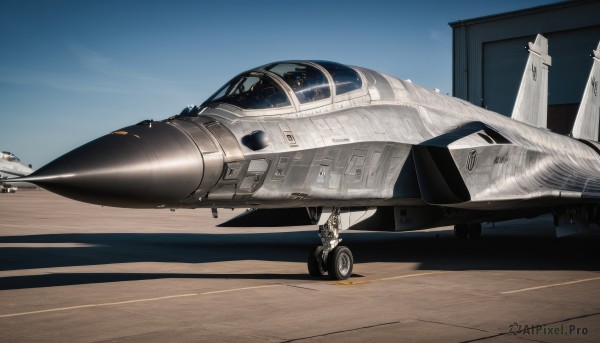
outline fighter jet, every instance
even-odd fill
[[[93,204],[134,208],[213,208],[253,208],[235,222],[247,225],[258,218],[275,226],[297,222],[299,217],[317,225],[322,245],[312,248],[308,257],[309,275],[345,279],[352,275],[353,257],[349,248],[340,245],[340,233],[348,229],[402,231],[452,225],[458,238],[479,237],[482,223],[553,213],[558,235],[594,229],[600,221],[600,145],[598,141],[598,111],[599,49],[594,52],[594,65],[571,137],[553,133],[546,129],[548,70],[551,63],[546,38],[538,35],[534,43],[529,43],[529,55],[511,118],[373,70],[326,61],[286,61],[267,64],[235,76],[199,106],[187,107],[180,114],[161,121],[148,120],[111,132],[60,157],[22,180],[32,182],[60,195]]]
[[[14,193],[20,187],[35,187],[31,184],[23,183],[24,182],[10,183],[10,184],[3,182],[7,179],[22,176],[26,176],[32,173],[31,165],[27,166],[22,163],[19,158],[12,153],[7,151],[1,151],[0,168],[0,193]]]

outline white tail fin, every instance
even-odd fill
[[[511,118],[539,127],[546,128],[547,124],[547,108],[548,86],[548,68],[551,64],[551,58],[548,54],[548,40],[539,33],[532,45],[531,41],[528,45],[529,55],[513,110]]]
[[[592,67],[583,95],[571,134],[574,138],[598,141],[599,136],[600,114],[600,96],[599,92],[600,70],[600,41],[596,50],[594,50],[592,55],[593,61]]]

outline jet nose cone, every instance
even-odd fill
[[[77,200],[102,205],[122,207],[140,207],[175,206],[197,189],[202,179],[203,171],[202,155],[196,146],[186,134],[171,125],[159,122],[153,122],[148,124],[136,125],[124,128],[90,142],[62,156],[30,175],[30,181],[55,193]]]

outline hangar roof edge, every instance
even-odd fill
[[[518,10],[514,11],[506,12],[484,16],[468,19],[449,22],[448,25],[454,28],[499,20],[538,13],[564,8],[578,6],[584,4],[597,2],[597,0],[571,0],[569,1],[565,1]]]

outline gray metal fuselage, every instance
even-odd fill
[[[360,80],[352,91],[337,94],[331,75],[322,70],[329,83],[319,85],[321,98],[302,102],[300,92],[292,88],[296,79],[287,81],[270,72],[268,65],[235,77],[229,84],[268,76],[271,82],[257,83],[251,87],[223,88],[214,94],[220,94],[226,89],[250,93],[256,85],[261,85],[270,97],[270,107],[259,109],[232,105],[248,99],[238,96],[229,102],[210,99],[202,106],[160,122],[147,121],[112,132],[68,153],[21,180],[33,182],[59,194],[78,200],[102,205],[138,208],[348,208],[353,209],[377,207],[381,217],[394,217],[396,230],[412,229],[490,220],[503,220],[554,212],[569,222],[566,211],[578,211],[579,218],[597,220],[597,207],[587,214],[572,207],[598,203],[600,196],[600,146],[597,142],[573,139],[502,116],[471,104],[371,70],[355,67],[351,69]],[[276,65],[322,68],[329,62],[282,62]],[[277,94],[274,83],[281,89]]]
[[[391,231],[407,231],[452,224],[458,238],[478,238],[481,234],[481,223],[553,213],[557,236],[598,230],[600,221],[600,143],[583,138],[595,133],[575,139],[527,124],[542,125],[546,122],[547,74],[551,61],[547,53],[547,40],[539,34],[534,44],[530,44],[530,53],[511,119],[465,102],[371,70],[325,61],[286,61],[273,63],[242,73],[229,81],[200,106],[188,107],[181,114],[159,122],[149,120],[113,132],[79,147],[20,180],[33,182],[59,194],[78,200],[108,206],[147,208],[214,208],[249,208],[255,209],[221,225],[254,226],[257,218],[266,216],[270,226],[291,225],[302,212],[310,223],[318,225],[321,245],[311,248],[307,261],[309,275],[319,277],[327,274],[338,281],[352,276],[353,257],[349,248],[339,245],[341,232],[348,229]],[[595,121],[595,106],[579,120],[585,124]],[[597,96],[595,75],[592,71],[593,95]]]
[[[257,151],[244,146],[224,148],[224,155],[238,155],[225,164],[224,177],[203,197],[187,199],[181,207],[249,207],[262,208],[328,206],[436,206],[483,211],[493,211],[514,208],[538,208],[572,202],[577,198],[584,202],[587,194],[600,194],[598,171],[600,155],[583,142],[522,123],[454,98],[367,69],[359,69],[369,82],[362,96],[312,109],[285,114],[253,116],[227,104],[207,109],[197,118],[175,118],[170,121],[176,125],[184,120],[200,125],[217,121],[231,132],[238,142],[255,131],[265,131],[270,139],[270,145]],[[430,182],[436,175],[426,175],[428,167],[438,168],[442,178],[461,178],[448,181],[455,184],[450,192],[432,189]],[[422,155],[427,159],[428,149],[447,150],[453,164],[428,166]],[[469,156],[474,150],[476,155],[472,169],[467,168]]]
[[[18,177],[26,176],[32,173],[32,169],[29,167],[21,163],[17,157],[12,154],[8,152],[1,152],[2,155],[0,159],[0,181],[11,178]],[[19,182],[15,183],[10,184],[16,188],[32,188],[36,187],[32,184],[23,182]]]

